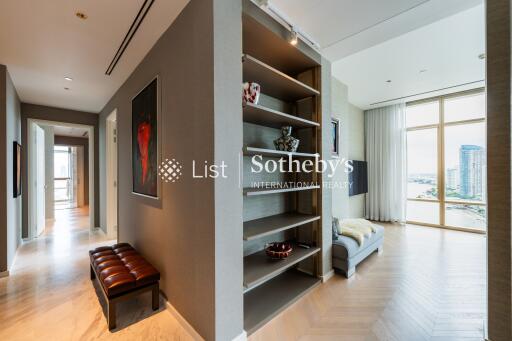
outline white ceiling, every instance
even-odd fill
[[[78,137],[87,137],[88,135],[89,128],[82,127],[66,126],[53,126],[53,131],[55,135],[65,136]]]
[[[485,30],[484,5],[479,5],[421,28],[346,57],[332,64],[333,75],[348,86],[350,102],[364,109],[386,105],[405,100],[388,101],[390,100],[486,79],[485,78],[485,61],[477,57],[485,51]],[[407,98],[408,101],[440,94],[484,86],[484,81],[471,85],[450,89],[437,93],[430,93]]]
[[[289,18],[291,22],[297,26],[298,30],[304,32],[320,45],[323,54],[327,59],[334,61],[383,42],[482,3],[483,0],[360,0],[324,0],[320,1],[302,0],[270,0],[272,6]]]
[[[30,0],[1,0],[0,5],[0,64],[6,64],[22,102],[32,103],[93,112],[99,112],[147,53],[161,35],[170,25],[190,0],[155,1],[140,27],[111,76],[104,74],[144,0],[73,0],[54,0],[50,1]],[[74,15],[78,10],[88,15],[88,20],[80,20]],[[73,82],[63,80],[65,76],[73,77]]]

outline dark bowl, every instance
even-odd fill
[[[272,258],[273,259],[284,259],[288,257],[291,253],[293,249],[292,245],[290,243],[284,242],[275,242],[270,244],[269,244],[265,250],[268,257]]]

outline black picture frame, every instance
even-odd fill
[[[13,141],[13,197],[15,198],[19,197],[22,193],[22,178],[21,180],[22,172],[22,166],[21,161],[22,147],[17,141]]]
[[[136,95],[132,99],[132,193],[143,196],[155,199],[159,199],[159,182],[158,177],[159,149],[159,90],[158,77],[156,77]]]
[[[339,158],[340,154],[340,120],[335,118],[331,118],[331,132],[332,136],[330,137],[332,138],[331,145],[331,153],[332,157],[337,158]]]

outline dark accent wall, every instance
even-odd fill
[[[169,301],[205,340],[231,340],[243,332],[242,253],[242,191],[238,186],[238,156],[242,146],[242,120],[240,86],[242,80],[241,67],[241,0],[191,0],[101,112],[100,119],[100,144],[105,145],[106,117],[117,108],[118,160],[118,234],[120,242],[129,242],[161,272],[161,289]],[[157,76],[159,80],[161,107],[159,122],[161,157],[178,160],[183,165],[183,176],[175,183],[162,183],[160,200],[150,199],[132,193],[131,136],[131,99]],[[192,164],[194,160],[200,165],[218,163],[225,160],[228,164],[228,179],[193,179]],[[101,149],[101,187],[106,188],[105,149]],[[105,217],[106,196],[101,194],[102,221]]]
[[[94,126],[94,199],[95,227],[100,227],[99,182],[99,115],[93,113],[64,109],[44,106],[35,104],[21,103],[21,114],[22,122],[21,126],[22,138],[22,145],[27,146],[27,137],[28,119],[33,119],[57,122]],[[28,176],[27,167],[23,167],[22,182],[23,213],[22,216],[22,234],[23,238],[28,237]],[[23,148],[22,157],[22,163],[26,166],[28,157],[27,148]]]
[[[67,146],[79,146],[83,147],[84,153],[84,161],[83,165],[84,169],[83,171],[84,177],[84,204],[87,205],[89,204],[89,146],[88,148],[89,143],[88,138],[54,135],[54,145]],[[97,214],[100,215],[99,211]]]
[[[488,272],[487,280],[488,300],[488,340],[497,341],[507,341],[512,340],[512,250],[511,207],[512,203],[511,180],[512,161],[511,154],[511,88],[511,0],[487,0],[486,5],[486,46],[487,128],[487,223],[488,227],[487,236],[488,252],[487,256]]]
[[[0,65],[0,131],[4,131],[0,136],[0,272],[8,271],[12,264],[18,247],[21,241],[21,197],[13,198],[13,180],[14,176],[13,165],[13,141],[21,142],[21,122],[20,103],[18,95],[5,65]]]

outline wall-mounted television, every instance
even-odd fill
[[[366,193],[368,192],[367,167],[367,161],[362,161],[352,160],[353,171],[349,173],[349,185],[350,183],[349,192],[349,196],[353,196]]]

